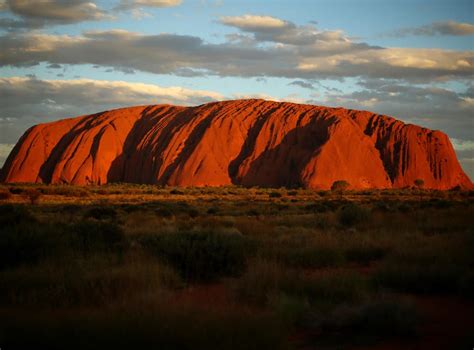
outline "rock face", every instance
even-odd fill
[[[68,183],[80,185],[119,182],[145,183],[178,186],[217,186],[235,184],[246,186],[297,186],[326,189],[336,180],[346,180],[354,188],[399,188],[413,185],[416,179],[424,179],[425,188],[448,189],[458,186],[469,189],[473,185],[460,166],[448,137],[444,133],[406,124],[390,117],[362,111],[259,100],[238,100],[212,103],[194,107],[159,105],[131,107],[34,126],[23,135],[9,156],[0,175],[0,180],[6,182]]]

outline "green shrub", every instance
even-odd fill
[[[392,338],[409,337],[413,337],[417,335],[420,318],[418,313],[414,305],[408,302],[401,300],[386,300],[382,299],[365,303],[361,305],[349,306],[345,305],[337,307],[333,310],[321,322],[322,333],[317,341],[321,341],[328,338],[341,346],[340,333],[344,334],[346,341],[352,345],[372,344],[383,339]]]
[[[190,231],[149,236],[142,237],[141,242],[142,246],[149,250],[152,254],[164,262],[169,264],[178,271],[185,280],[190,281],[209,281],[217,279],[224,276],[235,276],[240,274],[244,271],[248,247],[248,241],[241,235],[229,233],[207,232],[199,232]]]
[[[163,293],[169,288],[177,288],[181,283],[178,274],[170,268],[151,261],[136,261],[119,264],[105,254],[84,259],[69,259],[67,264],[55,262],[48,262],[40,263],[30,267],[17,268],[0,272],[0,298],[2,305],[18,305],[34,307],[100,306],[117,302],[126,302],[132,298],[151,293]]]
[[[412,211],[413,210],[412,206],[411,206],[407,203],[402,203],[398,206],[398,210],[403,213],[408,213]]]
[[[0,269],[19,266],[26,264],[33,264],[52,255],[56,254],[62,243],[60,232],[52,226],[34,224],[32,223],[23,223],[15,225],[0,227]]]
[[[175,195],[184,195],[184,192],[183,191],[176,189],[174,189],[170,191],[170,194]]]
[[[30,203],[34,205],[39,203],[41,196],[41,192],[34,188],[28,188],[23,192],[23,196],[30,201]]]
[[[354,272],[339,272],[334,274],[323,274],[309,278],[303,275],[297,277],[289,275],[287,279],[282,282],[281,289],[285,294],[291,295],[306,296],[311,304],[325,307],[328,305],[333,305],[342,303],[355,302],[363,300],[367,298],[369,285],[366,277]]]
[[[216,207],[211,207],[207,210],[207,214],[212,215],[214,215],[218,213],[219,211],[220,210]]]
[[[12,194],[7,188],[5,189],[0,190],[0,200],[8,200],[12,198]]]
[[[88,221],[83,221],[78,223],[74,224],[69,227],[68,238],[70,239],[72,247],[83,254],[88,254],[96,252],[116,252],[121,253],[126,243],[126,239],[123,230],[117,225],[112,223]]]
[[[35,218],[25,206],[19,205],[8,204],[6,205],[0,205],[0,229],[8,226],[17,225],[22,223],[27,224],[32,224],[36,222]]]
[[[281,198],[282,196],[282,194],[278,192],[274,191],[275,192],[270,192],[269,195],[270,198]]]
[[[460,278],[462,271],[458,266],[451,264],[443,263],[436,263],[424,265],[421,264],[405,263],[399,261],[386,263],[374,274],[374,281],[376,285],[398,291],[425,294],[438,294],[453,293],[457,292]]]
[[[321,246],[321,247],[287,248],[283,248],[280,254],[283,264],[293,267],[308,268],[317,268],[341,265],[344,261],[343,253],[336,247],[327,247]]]
[[[369,211],[365,208],[358,205],[354,203],[350,203],[343,206],[338,212],[337,218],[339,223],[344,226],[352,226],[356,225],[365,221],[369,218]]]
[[[357,244],[350,247],[345,251],[345,257],[348,261],[352,261],[364,264],[384,258],[390,251],[388,247],[367,244],[365,245],[361,244]]]
[[[347,181],[343,180],[337,180],[332,184],[331,189],[333,191],[342,191],[340,192],[347,190],[350,186],[350,185]]]
[[[115,220],[117,216],[117,212],[116,211],[113,207],[105,206],[96,206],[98,207],[93,207],[86,211],[84,215],[85,218],[93,218],[99,220]]]

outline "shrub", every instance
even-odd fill
[[[11,193],[8,189],[3,189],[5,190],[0,190],[0,200],[8,200],[12,198],[12,194]]]
[[[35,218],[25,206],[19,205],[8,204],[6,205],[0,205],[0,229],[6,227],[23,223],[24,224],[32,224],[36,222]]]
[[[369,213],[367,209],[358,205],[353,203],[348,203],[350,204],[345,205],[339,210],[338,215],[338,221],[341,225],[346,226],[353,226],[362,222],[369,218]]]
[[[214,215],[218,213],[219,209],[216,207],[211,207],[207,210],[207,214],[212,215]]]
[[[88,254],[96,252],[116,252],[121,253],[126,242],[124,233],[118,225],[112,223],[88,221],[83,221],[71,226],[67,236],[71,241],[71,246],[83,254]]]
[[[414,181],[414,185],[418,188],[420,189],[423,188],[425,183],[423,179],[417,179]]]
[[[307,296],[312,304],[322,306],[333,305],[343,303],[354,302],[366,299],[368,288],[368,280],[363,276],[355,272],[339,272],[334,274],[323,274],[310,278],[301,274],[297,277],[289,275],[288,279],[282,282],[281,286],[281,290],[285,293],[289,295]]]
[[[174,189],[170,191],[170,194],[175,195],[183,195],[184,193],[184,192],[177,189]]]
[[[155,210],[155,214],[160,217],[163,217],[168,218],[173,216],[174,215],[172,210],[168,208],[164,207],[165,208],[159,208]]]
[[[198,212],[200,211],[195,208],[189,208],[187,211],[187,212],[189,216],[189,217],[194,218],[198,217],[200,213]]]
[[[128,302],[131,298],[150,293],[157,294],[171,288],[175,288],[181,285],[179,277],[171,268],[149,261],[134,261],[118,264],[107,256],[103,255],[84,259],[69,259],[67,264],[55,262],[45,262],[26,268],[20,268],[0,272],[0,303],[4,305],[38,306],[42,307],[51,306],[55,307],[76,306],[100,306],[117,302]]]
[[[454,265],[443,262],[426,265],[422,264],[405,263],[398,261],[389,261],[382,266],[376,273],[373,278],[376,285],[392,289],[397,291],[424,294],[438,294],[453,293],[457,292],[459,284],[459,279],[462,273],[459,267]]]
[[[245,262],[249,246],[247,241],[243,236],[236,234],[209,232],[199,232],[190,231],[149,236],[141,238],[141,244],[155,256],[164,262],[169,264],[177,270],[186,281],[209,281],[217,279],[224,276],[235,276],[241,274],[245,268]]]
[[[206,349],[247,350],[257,350],[266,349],[281,350],[290,348],[288,330],[272,315],[260,313],[253,313],[232,309],[223,311],[205,310],[198,305],[174,305],[166,299],[151,305],[146,304],[141,307],[135,306],[124,308],[113,307],[108,309],[81,310],[75,313],[45,311],[34,313],[6,314],[10,321],[0,323],[0,343],[8,349],[89,349],[94,350],[111,348],[116,350],[129,349],[165,349],[202,350]]]
[[[409,204],[405,203],[402,203],[398,206],[398,210],[403,213],[407,213],[413,210],[413,209]]]
[[[23,194],[25,190],[23,189],[25,188],[17,187],[10,187],[9,190],[12,194],[18,195]]]
[[[350,185],[347,181],[343,180],[337,180],[332,184],[331,189],[333,191],[342,191],[340,192],[347,190],[350,186]]]
[[[30,189],[25,190],[23,194],[30,202],[30,203],[34,205],[39,203],[41,195],[41,192],[36,189],[32,188],[28,188]]]
[[[356,245],[348,248],[345,253],[345,256],[348,261],[354,261],[362,264],[366,264],[372,261],[379,260],[385,257],[389,253],[389,249],[387,247],[374,245],[368,245],[356,244]]]
[[[272,198],[281,198],[282,196],[282,194],[278,192],[274,191],[274,192],[269,193],[269,197]]]
[[[333,266],[338,266],[342,264],[344,260],[344,257],[341,251],[335,247],[305,247],[301,248],[284,248],[281,257],[284,264],[292,267],[311,268],[317,268]]]
[[[416,335],[420,317],[414,305],[408,302],[401,300],[386,300],[382,299],[369,302],[356,306],[340,306],[333,310],[321,323],[322,332],[321,339],[327,338],[333,336],[335,341],[340,345],[340,339],[336,340],[338,334],[342,333],[347,337],[351,344],[358,343],[360,344],[369,343],[386,338],[397,337],[412,337]]]
[[[61,244],[61,238],[59,230],[50,226],[26,223],[9,226],[2,226],[0,229],[0,269],[19,266],[26,264],[33,264],[38,262],[57,253]]]
[[[117,216],[117,213],[115,209],[111,207],[105,206],[97,206],[99,207],[94,207],[89,209],[84,215],[85,218],[93,218],[97,220],[115,220]]]
[[[259,216],[260,214],[258,210],[256,209],[251,209],[247,211],[247,215],[250,216]]]

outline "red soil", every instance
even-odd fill
[[[258,100],[238,100],[206,104],[190,108],[166,105],[131,107],[34,126],[25,133],[14,148],[0,174],[0,180],[6,182],[28,182],[86,184],[103,184],[116,181],[180,186],[217,186],[235,184],[247,186],[297,186],[326,189],[336,180],[347,180],[353,189],[370,188],[399,188],[413,185],[417,178],[423,179],[426,188],[449,189],[456,186],[472,189],[472,184],[461,168],[448,137],[441,132],[403,123],[393,118],[364,111]]]

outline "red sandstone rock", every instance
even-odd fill
[[[10,154],[0,175],[0,180],[6,182],[29,182],[85,184],[104,184],[108,182],[127,182],[182,186],[216,186],[234,184],[249,186],[298,186],[327,189],[337,180],[346,180],[354,188],[398,188],[413,185],[416,179],[423,179],[426,188],[447,189],[455,187],[472,188],[472,184],[460,166],[448,137],[441,132],[403,123],[390,117],[363,111],[257,100],[238,100],[212,103],[190,108],[166,105],[142,106],[121,109],[34,126],[25,133]]]

